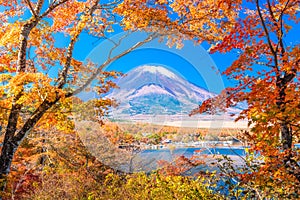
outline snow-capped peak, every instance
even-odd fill
[[[168,69],[160,66],[151,66],[147,65],[138,67],[128,72],[127,75],[119,79],[118,84],[120,88],[113,90],[114,91],[107,96],[116,99],[120,104],[118,108],[114,111],[114,113],[135,115],[142,114],[163,114],[174,115],[183,113],[187,115],[191,110],[195,108],[205,100],[214,96],[214,94],[204,89],[192,84],[188,81],[174,73]]]
[[[164,75],[170,78],[175,78],[178,76],[174,74],[174,73],[169,70],[165,68],[160,66],[144,65],[145,66],[141,66],[134,69],[134,71],[148,72],[156,74],[157,73],[163,74]]]

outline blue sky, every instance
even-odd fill
[[[166,67],[194,84],[213,92],[218,93],[226,86],[232,85],[226,78],[221,76],[218,70],[223,71],[233,61],[234,57],[233,55],[223,55],[221,59],[214,58],[209,55],[206,50],[209,46],[204,47],[200,46],[196,46],[190,41],[186,41],[185,45],[182,49],[170,48],[166,46],[166,42],[159,42],[156,40],[145,45],[125,56],[116,61],[106,68],[106,70],[115,70],[125,73],[136,67],[144,65],[157,65]],[[76,45],[81,46],[80,52],[75,52],[77,56],[81,59],[90,59],[97,63],[101,63],[105,61],[108,55],[108,51],[112,48],[112,43],[107,40],[101,41],[97,43],[95,39],[94,45],[86,47],[84,43]],[[146,33],[135,33],[124,40],[120,47],[116,49],[116,54],[126,48],[127,48],[146,37]],[[110,39],[117,41],[125,33],[120,33],[118,34],[112,35]],[[85,58],[82,57],[86,54]]]
[[[232,86],[234,82],[232,82],[225,77],[220,75],[219,71],[223,71],[236,59],[236,55],[231,53],[223,54],[208,54],[209,45],[205,43],[196,46],[190,41],[185,41],[183,49],[170,48],[166,45],[166,41],[160,42],[156,40],[144,45],[138,49],[123,57],[111,64],[106,70],[115,70],[125,73],[132,69],[142,65],[157,65],[166,67],[194,84],[215,93],[219,93],[225,87]],[[111,42],[107,40],[95,38],[83,33],[76,45],[74,51],[74,58],[81,60],[85,60],[90,59],[95,62],[100,64],[107,59],[109,50],[113,47]],[[121,46],[116,49],[115,53],[118,53],[125,49],[142,40],[146,37],[146,33],[134,33],[125,40],[124,40]],[[56,45],[62,47],[67,46],[69,41],[63,34],[56,34]],[[110,39],[116,41],[126,33],[119,31],[108,35]]]
[[[106,70],[113,70],[125,73],[134,68],[144,65],[157,65],[166,67],[184,78],[194,84],[215,93],[219,93],[223,89],[229,86],[233,86],[234,82],[229,80],[225,76],[221,76],[219,72],[224,71],[237,57],[234,53],[220,54],[219,53],[211,54],[207,52],[210,46],[206,43],[196,46],[190,41],[185,41],[183,49],[170,48],[166,45],[166,41],[160,42],[156,40],[144,45],[138,49],[123,57],[111,64]],[[84,60],[90,59],[95,62],[101,64],[107,59],[109,50],[113,47],[112,43],[108,40],[95,38],[83,33],[75,46],[74,53],[75,59]],[[147,36],[146,33],[134,33],[123,41],[121,46],[115,50],[116,54],[142,40]],[[69,39],[62,34],[56,34],[56,45],[63,47],[68,45]],[[117,41],[126,33],[118,30],[116,32],[107,34],[111,40]]]

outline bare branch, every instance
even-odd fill
[[[122,39],[121,37],[117,43],[112,40],[109,38],[107,39],[110,41],[113,43],[114,43],[115,46],[112,48],[111,49],[109,53],[108,57],[110,60],[113,51],[119,46],[120,46],[121,42],[130,34],[129,32],[127,33],[123,36],[122,35]]]
[[[31,3],[30,0],[25,0],[25,1],[27,4],[30,10],[30,11],[34,17],[35,16],[37,19],[37,15],[34,9],[33,8]]]
[[[113,57],[108,59],[102,64],[98,67],[98,68],[89,78],[84,84],[74,91],[66,94],[66,97],[70,97],[78,94],[84,90],[97,76],[102,70],[103,68],[107,66],[114,61],[124,56],[134,50],[146,43],[147,43],[158,37],[158,34],[154,33],[150,35],[144,40],[135,44],[135,45],[121,53]]]
[[[261,22],[262,25],[267,38],[268,44],[270,49],[272,53],[274,58],[275,66],[277,69],[278,71],[278,63],[277,56],[277,52],[275,51],[270,38],[270,34],[265,23],[265,21],[262,15],[261,9],[259,4],[259,0],[256,0],[256,5],[257,9]]]

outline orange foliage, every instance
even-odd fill
[[[258,1],[250,1],[248,5],[244,4],[240,4],[242,12],[236,13],[240,16],[232,24],[232,29],[228,31],[226,36],[218,42],[213,44],[209,51],[212,53],[219,52],[223,53],[230,52],[237,52],[237,58],[223,73],[237,84],[233,87],[226,88],[221,94],[216,97],[206,101],[190,114],[194,114],[206,112],[214,113],[236,105],[240,102],[247,102],[248,108],[244,110],[237,116],[236,120],[247,119],[252,133],[245,132],[244,136],[251,146],[250,152],[259,152],[263,160],[259,165],[255,172],[243,175],[243,179],[249,175],[249,179],[254,180],[264,180],[256,185],[268,185],[267,179],[274,180],[273,187],[279,182],[292,183],[290,188],[299,187],[300,181],[300,172],[299,157],[297,156],[297,150],[292,146],[299,141],[300,133],[299,128],[300,114],[299,99],[300,95],[299,86],[300,59],[299,48],[299,42],[291,41],[287,41],[294,27],[298,26],[299,19],[299,1],[273,1],[269,0],[264,2]],[[289,186],[285,185],[282,189]]]

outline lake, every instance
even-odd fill
[[[183,155],[186,157],[190,157],[194,155],[195,153],[195,151],[197,151],[201,150],[201,153],[204,154],[210,154],[229,155],[235,155],[244,156],[246,152],[244,147],[197,147],[193,147],[189,148],[177,148],[173,150],[169,149],[168,148],[155,150],[151,149],[144,150],[140,153],[143,154],[146,156],[150,156],[153,155],[157,156],[159,154],[169,154],[170,156],[173,155]]]
[[[178,156],[184,156],[188,158],[199,155],[199,159],[203,159],[208,165],[217,161],[217,159],[212,155],[220,155],[227,156],[233,161],[233,165],[240,166],[244,164],[244,160],[243,159],[246,155],[245,147],[240,146],[238,147],[201,147],[181,148],[177,148],[171,149],[165,148],[156,150],[152,149],[143,150],[143,151],[135,155],[133,159],[133,171],[145,171],[147,172],[161,167],[157,165],[157,161],[164,160],[170,162],[174,161]],[[208,167],[204,169],[216,170],[216,167]],[[300,148],[300,143],[293,145],[297,148]],[[212,156],[205,157],[200,155],[207,154]]]
[[[170,162],[174,161],[177,157],[182,156],[189,158],[193,156],[199,156],[199,159],[204,159],[209,164],[216,162],[216,158],[210,156],[205,158],[200,156],[204,154],[211,155],[225,155],[229,157],[237,164],[241,164],[242,160],[246,153],[244,147],[210,147],[206,148],[202,147],[196,148],[198,147],[192,147],[190,148],[181,148],[169,149],[167,148],[155,150],[151,149],[144,150],[141,152],[134,155],[132,162],[131,171],[144,171],[148,172],[156,169],[160,167],[157,163],[158,161],[162,160]]]

